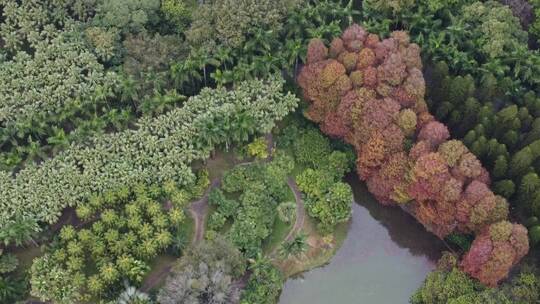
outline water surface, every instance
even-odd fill
[[[356,204],[353,204],[353,215],[348,234],[342,246],[328,265],[308,272],[299,277],[286,281],[279,304],[406,304],[410,296],[420,285],[427,274],[433,269],[443,247],[442,243],[434,236],[428,232],[410,216],[399,208],[385,207],[379,204],[369,193],[364,184],[359,182],[356,175],[346,178],[353,188]]]

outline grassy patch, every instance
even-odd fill
[[[213,157],[208,159],[205,166],[209,172],[209,176],[210,180],[217,178],[221,178],[224,172],[233,168],[236,161],[236,157],[232,148],[228,151],[223,151],[219,150],[214,153]]]
[[[19,265],[17,268],[17,273],[22,274],[28,270],[29,270],[32,265],[34,259],[42,255],[41,248],[32,245],[28,247],[22,247],[18,248],[11,252],[11,253],[15,255],[19,261]]]
[[[316,228],[316,221],[308,216],[305,220],[303,231],[308,237],[308,243],[310,246],[307,252],[302,257],[294,257],[283,260],[277,260],[275,263],[281,270],[286,277],[290,277],[315,268],[323,266],[330,262],[330,261],[342,244],[346,237],[350,222],[339,224],[333,233],[325,236],[321,235]]]
[[[161,287],[164,283],[167,277],[169,267],[173,266],[175,261],[177,260],[177,257],[167,254],[162,254],[155,258],[151,265],[151,270],[146,276],[143,281],[143,286],[146,284],[151,284],[153,289],[157,289]]]
[[[192,241],[194,236],[194,231],[195,227],[194,220],[189,212],[186,212],[186,217],[185,219],[180,226],[180,231],[183,231],[187,237],[188,244],[191,244]]]
[[[278,248],[288,234],[292,227],[292,223],[286,223],[282,221],[277,217],[274,225],[272,234],[266,238],[263,244],[263,253],[266,255],[271,253],[274,249]]]

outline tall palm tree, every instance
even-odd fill
[[[249,269],[253,271],[253,273],[257,276],[258,271],[263,271],[266,267],[266,265],[270,265],[271,261],[268,257],[264,255],[260,252],[258,252],[255,258],[252,258],[248,259],[249,265]]]
[[[301,55],[305,52],[305,43],[300,39],[295,39],[293,40],[287,40],[287,41],[284,47],[284,56],[288,61],[288,67],[294,67],[294,70],[292,70],[293,76],[297,74],[299,60]]]

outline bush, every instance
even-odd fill
[[[255,139],[252,143],[248,144],[247,149],[249,155],[258,159],[266,159],[268,156],[268,152],[267,143],[264,137],[260,137]]]
[[[245,265],[241,253],[229,243],[219,238],[212,241],[207,241],[202,243],[191,249],[179,260],[172,273],[168,278],[164,286],[159,292],[157,298],[158,302],[162,304],[191,303],[228,303],[226,299],[231,299],[233,288],[233,280],[240,277],[245,272]]]
[[[188,27],[191,22],[192,18],[192,12],[196,9],[197,3],[195,0],[161,0],[161,10],[169,22],[174,25],[174,30],[179,33],[183,33]]]
[[[117,28],[123,33],[144,31],[146,26],[155,26],[159,21],[159,17],[158,13],[160,8],[160,0],[101,0],[96,9],[96,14],[91,22],[95,25],[107,28]]]
[[[0,302],[5,303],[15,303],[26,298],[28,290],[28,283],[26,278],[21,278],[13,276],[4,276],[0,275]]]
[[[280,204],[279,204],[277,208],[277,212],[278,216],[282,222],[289,223],[293,222],[295,220],[296,216],[296,203],[294,202],[284,202]]]
[[[257,264],[253,268],[253,273],[250,277],[246,288],[242,295],[240,303],[243,304],[271,304],[275,303],[281,291],[284,280],[283,275],[278,268],[267,262],[262,262]]]
[[[313,129],[307,129],[306,131],[301,133],[300,137],[295,140],[294,147],[294,155],[297,162],[302,165],[317,168],[326,164],[327,157],[331,152],[329,141],[319,132]]]
[[[17,267],[19,263],[18,259],[14,255],[10,254],[2,254],[0,250],[0,274],[3,274],[13,272]]]
[[[455,264],[445,268],[439,267],[433,272],[429,274],[423,284],[410,299],[410,303],[415,304],[472,304],[495,303],[535,303],[539,298],[538,289],[539,283],[537,275],[534,270],[526,265],[519,270],[515,277],[498,288],[487,288],[468,278],[466,274],[457,269]]]

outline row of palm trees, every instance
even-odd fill
[[[185,92],[196,91],[202,87],[214,84],[224,86],[242,80],[284,72],[294,77],[298,70],[300,63],[305,60],[308,42],[311,38],[321,38],[328,41],[339,34],[343,26],[351,23],[359,13],[353,9],[352,0],[344,5],[338,1],[323,0],[325,1],[314,1],[289,13],[286,19],[282,29],[254,28],[249,34],[244,45],[240,48],[232,48],[225,46],[218,46],[215,50],[193,49],[187,59],[172,66],[171,74],[177,85],[182,87]]]

